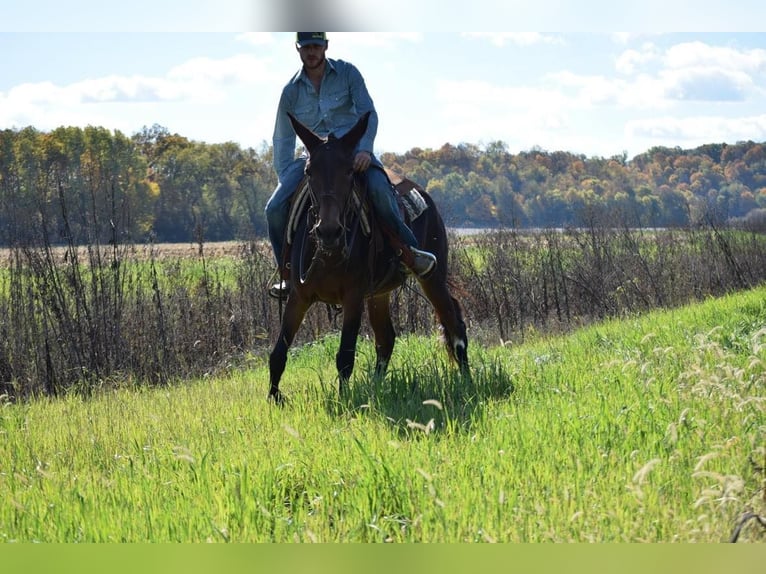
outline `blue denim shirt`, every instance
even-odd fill
[[[342,60],[328,59],[322,82],[318,93],[302,69],[285,85],[280,98],[273,136],[273,158],[275,171],[279,177],[295,158],[296,136],[286,112],[292,113],[298,120],[323,138],[333,132],[339,138],[353,127],[359,118],[367,111],[371,112],[367,129],[356,149],[372,152],[378,125],[378,116],[362,75],[354,65]]]

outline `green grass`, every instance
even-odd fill
[[[350,391],[339,400],[334,370],[336,335],[291,352],[282,386],[290,401],[283,409],[266,402],[268,371],[264,358],[252,358],[247,370],[182,386],[106,390],[87,400],[74,396],[0,405],[0,541],[522,541],[726,541],[744,510],[764,513],[766,439],[766,288],[680,309],[600,324],[561,338],[543,339],[517,347],[472,348],[473,381],[464,381],[453,371],[437,338],[400,338],[388,376],[382,382],[369,376],[375,354],[369,341],[361,342]],[[739,540],[766,541],[765,531],[752,520],[743,530]]]

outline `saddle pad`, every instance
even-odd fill
[[[309,199],[309,183],[308,178],[304,177],[301,181],[290,205],[287,230],[287,243],[291,245],[297,228],[300,214],[304,211],[306,203]]]
[[[397,190],[403,206],[410,221],[413,221],[419,217],[428,207],[425,200],[417,188],[413,187],[404,192]]]
[[[428,207],[426,202],[421,193],[425,191],[420,185],[388,168],[384,168],[389,179],[396,190],[406,214],[410,221],[417,219]]]

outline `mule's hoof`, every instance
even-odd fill
[[[273,391],[273,389],[269,391],[268,399],[273,401],[277,406],[284,406],[286,402],[286,398],[278,389]]]

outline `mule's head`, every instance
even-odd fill
[[[314,231],[321,248],[327,250],[334,250],[344,245],[344,216],[348,207],[354,180],[353,160],[356,147],[366,130],[370,116],[369,112],[362,116],[354,126],[343,137],[337,138],[331,135],[327,138],[322,138],[289,114],[289,118],[297,135],[307,149],[309,156],[306,171],[309,177],[312,200],[317,213],[317,221]]]

